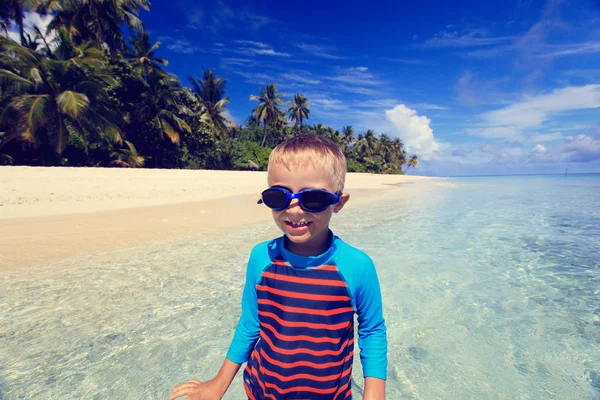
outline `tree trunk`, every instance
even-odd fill
[[[263,138],[261,143],[261,147],[265,147],[264,146],[266,139],[267,133],[266,124],[266,120],[264,126],[264,131]]]

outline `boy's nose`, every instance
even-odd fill
[[[297,211],[298,210],[302,211],[300,204],[298,199],[292,199],[289,206],[288,205],[288,210],[293,210]]]

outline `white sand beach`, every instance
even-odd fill
[[[271,218],[269,209],[255,205],[260,193],[266,186],[266,172],[188,170],[47,167],[0,167],[0,269],[10,269],[97,251],[126,247],[164,238],[193,234],[243,225]],[[346,189],[352,200],[347,207],[390,195],[399,196],[408,191],[431,190],[437,186],[450,184],[440,179],[412,176],[357,174],[347,174]]]

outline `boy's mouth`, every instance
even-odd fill
[[[289,221],[285,221],[285,224],[289,227],[293,228],[294,229],[301,229],[308,226],[311,222],[297,222],[297,223]]]

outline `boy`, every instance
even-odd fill
[[[365,379],[364,400],[384,400],[387,359],[386,328],[382,313],[380,288],[373,263],[365,253],[345,243],[328,229],[332,213],[338,213],[349,199],[349,194],[343,192],[346,168],[345,156],[336,144],[319,136],[308,135],[295,137],[278,145],[270,155],[268,167],[269,188],[264,191],[260,202],[272,209],[274,221],[284,233],[283,237],[255,246],[250,256],[242,302],[242,314],[226,358],[217,376],[208,382],[193,380],[172,390],[169,400],[187,395],[189,400],[221,399],[242,364],[247,362],[244,374],[244,388],[249,400],[286,399],[334,400],[351,398],[351,376],[354,347],[354,312],[358,315],[358,341]]]

